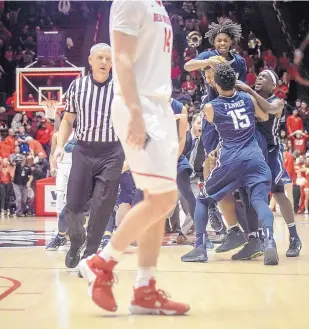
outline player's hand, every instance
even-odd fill
[[[217,150],[214,150],[210,152],[208,156],[209,158],[215,160],[217,157]]]
[[[57,168],[57,163],[58,161],[61,162],[63,158],[64,152],[63,148],[58,146],[57,146],[53,154],[52,164],[53,168]]]
[[[250,92],[251,90],[251,89],[248,85],[243,82],[239,80],[237,80],[235,86],[236,89],[239,90],[246,92]]]
[[[213,68],[217,67],[215,66],[221,63],[225,63],[226,61],[226,59],[222,56],[213,56],[208,59],[208,65],[212,67]]]
[[[57,172],[56,168],[52,168],[51,166],[50,170],[50,174],[53,178],[54,177],[56,176],[56,172]]]
[[[300,49],[296,49],[294,52],[294,64],[295,64],[299,65],[301,62],[303,58],[303,53]]]
[[[147,134],[146,131],[144,120],[142,114],[132,114],[131,117],[128,128],[128,133],[127,137],[126,142],[132,148],[140,150],[140,149],[144,148]]]

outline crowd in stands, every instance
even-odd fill
[[[67,19],[68,15],[60,12],[56,2],[41,1],[31,2],[10,2],[0,1],[0,130],[2,134],[0,146],[0,214],[16,212],[19,217],[27,213],[34,214],[33,200],[35,193],[35,185],[37,180],[48,177],[49,171],[48,157],[50,150],[50,143],[53,127],[44,117],[44,113],[21,113],[9,112],[10,101],[12,94],[15,90],[15,71],[17,67],[25,67],[34,61],[36,52],[37,32],[41,30],[57,30],[57,26],[61,19]],[[286,114],[281,123],[281,131],[280,135],[284,146],[287,167],[295,185],[295,212],[308,212],[309,194],[309,173],[307,182],[306,178],[309,171],[309,111],[307,99],[299,99],[294,103],[289,103],[289,94],[290,82],[293,77],[293,65],[289,56],[285,53],[275,56],[270,49],[265,49],[262,42],[251,31],[240,45],[234,48],[234,52],[243,56],[247,65],[247,82],[250,86],[254,86],[258,74],[264,69],[271,69],[277,72],[280,79],[279,84],[275,92],[277,97],[287,100],[286,109]],[[222,7],[214,2],[198,2],[186,1],[182,2],[164,1],[171,20],[174,33],[174,45],[172,57],[172,67],[171,76],[173,84],[173,96],[184,103],[188,110],[190,117],[199,110],[201,97],[204,91],[204,82],[199,72],[185,72],[183,68],[186,62],[194,58],[202,51],[211,48],[204,38],[209,22],[227,18],[237,21],[235,9],[231,7],[223,12]],[[88,2],[73,3],[69,14],[79,18],[87,19],[93,9]],[[189,46],[187,37],[192,31],[197,31],[202,36],[200,45],[196,47]],[[2,120],[1,114],[9,114],[8,120]],[[10,209],[16,194],[15,210]]]

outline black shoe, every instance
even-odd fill
[[[210,208],[208,211],[208,215],[211,226],[212,227],[214,231],[219,232],[222,230],[224,225],[223,222],[221,214],[217,208]]]
[[[54,251],[58,250],[59,247],[65,245],[67,242],[67,240],[65,236],[61,237],[57,234],[57,236],[52,239],[46,247],[46,250],[50,251]]]
[[[182,262],[206,262],[208,261],[207,252],[205,246],[206,245],[201,245],[199,246],[188,253],[182,256],[181,259]]]
[[[273,237],[265,237],[264,242],[264,265],[278,265],[279,260],[277,252],[276,245],[275,241]]]
[[[300,253],[302,246],[302,244],[298,236],[296,237],[290,237],[290,243],[289,248],[286,253],[286,257],[298,257]]]
[[[239,252],[232,256],[232,260],[249,260],[253,258],[256,258],[263,255],[263,251],[262,246],[260,239],[253,236],[249,236],[248,242]]]
[[[248,242],[247,241],[242,231],[238,228],[237,230],[232,229],[228,231],[225,239],[223,243],[216,249],[216,253],[220,253],[229,251],[235,249],[244,245]]]
[[[81,252],[84,247],[86,239],[86,237],[85,232],[78,237],[71,238],[71,246],[68,252],[67,253],[65,260],[65,263],[66,267],[71,268],[75,268],[78,264],[80,260],[80,256]]]

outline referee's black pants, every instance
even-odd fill
[[[68,183],[67,198],[68,224],[71,243],[71,248],[75,250],[74,245],[78,245],[84,233],[85,218],[82,214],[86,203],[91,199],[91,203],[90,216],[87,229],[87,236],[86,249],[84,253],[83,258],[97,252],[102,237],[115,204],[124,160],[124,155],[120,142],[114,142],[107,143],[99,142],[86,142],[78,141],[73,150],[72,157],[72,166]]]

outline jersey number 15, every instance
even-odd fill
[[[245,108],[241,108],[239,109],[232,110],[228,112],[227,111],[227,115],[231,116],[232,118],[235,130],[237,130],[250,127],[250,121],[248,115],[243,113],[246,111]]]

